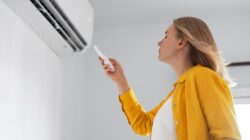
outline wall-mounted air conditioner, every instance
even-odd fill
[[[59,56],[67,55],[72,54],[83,52],[90,46],[92,41],[93,27],[93,10],[88,0],[3,0],[4,3],[13,10],[16,14],[22,18],[24,22],[28,24],[43,41]]]
[[[249,78],[250,78],[249,74],[250,68],[250,61],[242,61],[238,62],[233,62],[228,65],[229,71],[232,78],[237,84],[235,87],[231,88],[231,91],[235,100],[235,103],[244,104],[249,104],[250,102],[250,83]]]

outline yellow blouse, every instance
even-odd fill
[[[122,109],[126,116],[130,125],[134,131],[138,134],[145,136],[150,135],[152,130],[153,121],[156,114],[163,104],[167,101],[169,97],[173,94],[172,106],[177,140],[217,140],[226,139],[239,140],[241,139],[239,130],[237,125],[235,113],[234,108],[234,103],[231,94],[230,90],[225,80],[215,72],[208,68],[200,65],[196,65],[186,71],[178,80],[174,85],[174,88],[161,103],[152,110],[146,113],[143,108],[138,102],[136,98],[132,89],[130,89],[123,94],[118,97],[122,105]]]

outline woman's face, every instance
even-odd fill
[[[178,49],[177,51],[177,47],[179,43],[180,39],[179,40],[176,36],[176,31],[174,27],[174,25],[170,25],[166,31],[165,33],[165,37],[159,42],[158,41],[159,51],[159,57],[158,55],[159,60],[164,62],[169,63],[171,60],[172,59],[176,56]]]

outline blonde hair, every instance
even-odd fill
[[[182,17],[180,18],[174,19],[173,24],[176,30],[177,34],[177,38],[183,38],[187,39],[188,43],[189,43],[191,60],[194,66],[195,65],[200,64],[211,69],[216,72],[222,77],[226,80],[229,85],[230,86],[234,86],[235,84],[231,79],[227,71],[226,67],[218,50],[214,39],[208,27],[205,22],[200,19],[193,17]]]

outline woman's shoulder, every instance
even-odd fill
[[[190,72],[189,77],[190,78],[200,81],[211,79],[211,78],[215,80],[223,80],[224,82],[224,78],[221,77],[218,73],[211,69],[207,67],[200,65],[196,65],[194,69]]]
[[[193,73],[196,74],[214,74],[217,73],[213,70],[205,66],[200,65],[196,65],[194,69],[193,68]]]

